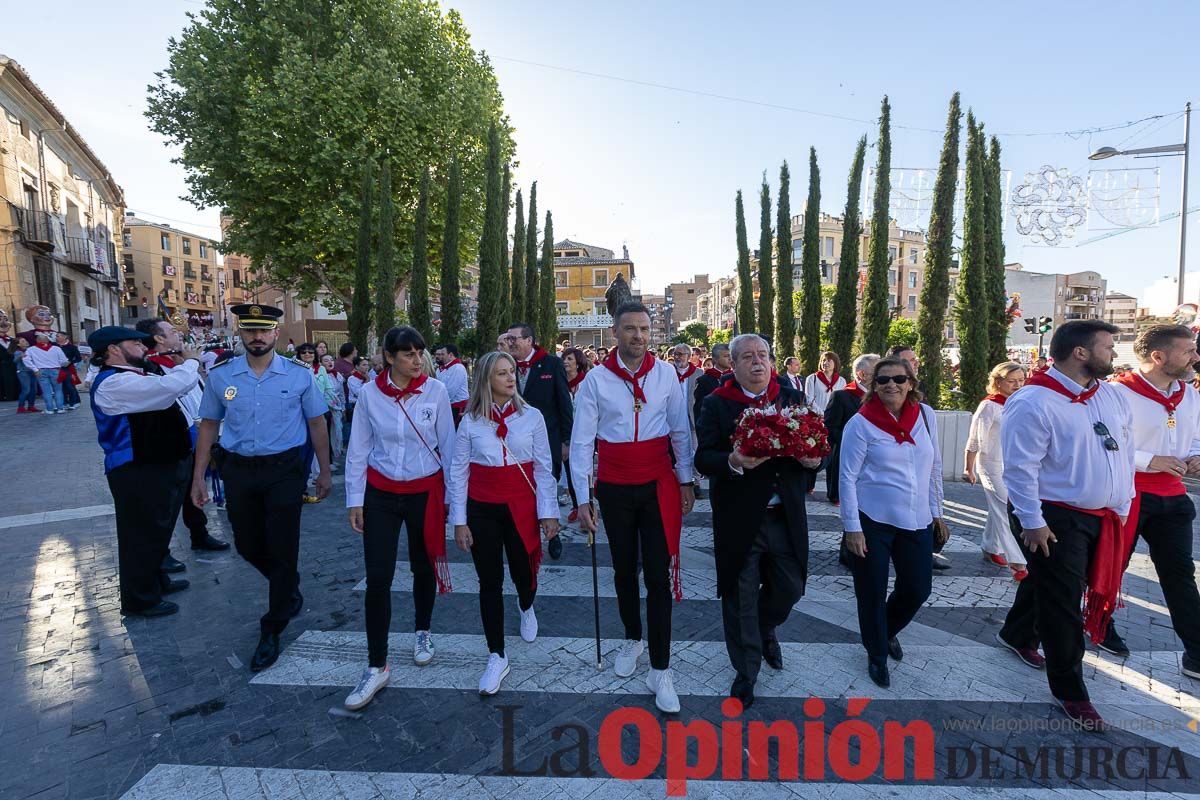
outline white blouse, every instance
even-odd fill
[[[1004,406],[985,398],[979,405],[972,419],[966,448],[968,452],[978,453],[978,461],[994,467],[1002,464],[1002,457],[1000,436],[1001,430],[1001,422]]]
[[[373,381],[363,385],[359,393],[353,419],[345,466],[347,508],[362,507],[367,483],[367,467],[372,467],[392,480],[407,481],[427,477],[446,467],[444,477],[448,482],[449,464],[454,448],[455,431],[448,396],[444,385],[435,380],[427,380],[420,388],[420,394],[410,395],[403,399],[403,410],[394,400],[383,393]]]
[[[841,516],[845,532],[862,532],[860,511],[875,521],[909,531],[923,530],[942,515],[943,490],[941,458],[937,435],[936,415],[930,407],[922,403],[921,413],[911,433],[916,444],[898,444],[893,436],[880,429],[861,414],[855,414],[844,428],[839,454]]]
[[[824,414],[833,393],[845,388],[846,382],[844,377],[837,374],[833,389],[826,389],[825,385],[821,382],[816,373],[808,376],[805,380],[804,391],[810,407],[819,414]]]
[[[457,432],[448,485],[448,502],[450,509],[450,522],[455,525],[467,525],[466,509],[469,490],[470,464],[475,463],[487,466],[497,466],[533,462],[533,480],[537,498],[538,519],[558,519],[558,505],[548,436],[543,416],[534,406],[527,404],[523,411],[508,417],[505,422],[509,432],[504,441],[507,452],[496,434],[497,425],[489,418],[477,418],[469,414],[464,415]],[[520,491],[529,491],[526,486]]]

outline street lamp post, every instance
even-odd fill
[[[1190,122],[1191,102],[1185,104],[1184,119],[1184,136],[1183,143],[1125,150],[1120,150],[1110,147],[1101,147],[1089,156],[1089,160],[1101,160],[1120,155],[1132,155],[1138,157],[1148,157],[1179,154],[1183,156],[1179,249],[1177,304],[1182,305],[1185,299],[1184,286],[1186,259],[1186,250],[1190,140]]]

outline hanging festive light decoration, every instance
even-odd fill
[[[1014,188],[1010,197],[1010,207],[1018,232],[1029,239],[1031,244],[1057,247],[1074,237],[1076,230],[1087,222],[1088,214],[1088,194],[1085,182],[1081,177],[1071,174],[1068,169],[1044,165],[1038,171],[1025,174],[1023,183]]]

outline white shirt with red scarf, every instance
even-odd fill
[[[581,502],[585,502],[585,488],[590,486],[595,441],[599,439],[614,443],[641,441],[669,436],[676,457],[674,470],[680,483],[693,481],[693,456],[687,403],[680,389],[678,373],[671,363],[656,359],[652,369],[639,381],[646,399],[639,412],[635,412],[632,385],[601,364],[590,370],[576,393],[574,421],[571,438],[571,477]],[[632,377],[634,373],[618,359],[618,364]]]
[[[818,413],[823,414],[828,405],[833,393],[845,388],[846,382],[843,377],[835,373],[831,387],[826,385],[823,373],[814,373],[805,379],[804,386],[805,394],[811,408]]]
[[[468,375],[465,367],[460,360],[455,358],[445,367],[438,366],[436,378],[445,385],[451,405],[454,405],[467,402],[469,396],[468,385]]]
[[[1132,434],[1135,470],[1147,473],[1152,457],[1163,455],[1184,459],[1200,454],[1200,394],[1185,383],[1173,381],[1167,392],[1162,392],[1143,377],[1140,371],[1135,370],[1134,375],[1149,391],[1156,392],[1166,400],[1183,389],[1182,398],[1173,414],[1174,425],[1169,427],[1167,410],[1164,405],[1141,395],[1132,389],[1122,386],[1132,412]]]

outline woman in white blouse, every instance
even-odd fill
[[[422,375],[424,340],[414,328],[403,326],[390,329],[382,342],[387,366],[374,380],[363,385],[357,399],[346,457],[345,481],[350,526],[362,535],[366,573],[365,614],[369,662],[357,686],[344,701],[348,709],[362,708],[388,681],[387,649],[391,615],[391,588],[396,566],[400,528],[406,527],[416,630],[413,658],[418,667],[430,663],[435,655],[430,629],[436,591],[450,591],[450,576],[446,553],[445,522],[446,475],[454,445],[454,426],[448,394],[443,384]]]
[[[984,557],[998,566],[1011,568],[1015,581],[1022,581],[1027,575],[1024,558],[1011,529],[1007,505],[1008,494],[1003,482],[1003,463],[1000,438],[1002,414],[1005,400],[1022,386],[1026,377],[1024,367],[1012,361],[999,364],[989,374],[988,394],[979,405],[972,419],[966,450],[964,479],[971,484],[980,483],[983,487],[988,506],[988,517],[982,544]]]
[[[833,393],[845,388],[847,382],[840,374],[841,364],[839,356],[832,351],[826,351],[821,354],[820,367],[819,371],[808,376],[805,380],[804,391],[810,407],[819,414],[823,414]]]
[[[942,470],[935,415],[921,400],[912,368],[905,360],[888,357],[876,362],[870,388],[858,413],[845,425],[840,450],[840,485],[841,515],[853,574],[861,636],[868,655],[868,674],[877,685],[889,687],[888,655],[900,662],[904,653],[897,638],[931,593],[934,538],[943,543],[950,535],[942,519]],[[890,562],[897,576],[891,596],[887,595]]]
[[[458,428],[449,482],[449,507],[457,545],[463,550],[471,552],[479,581],[479,604],[490,659],[479,682],[480,695],[495,695],[510,668],[504,642],[503,563],[507,555],[509,573],[517,590],[521,613],[520,634],[527,643],[536,640],[537,621],[533,606],[542,551],[541,537],[551,541],[558,533],[558,507],[549,441],[543,416],[517,393],[516,362],[509,353],[489,352],[479,360],[467,408]]]

